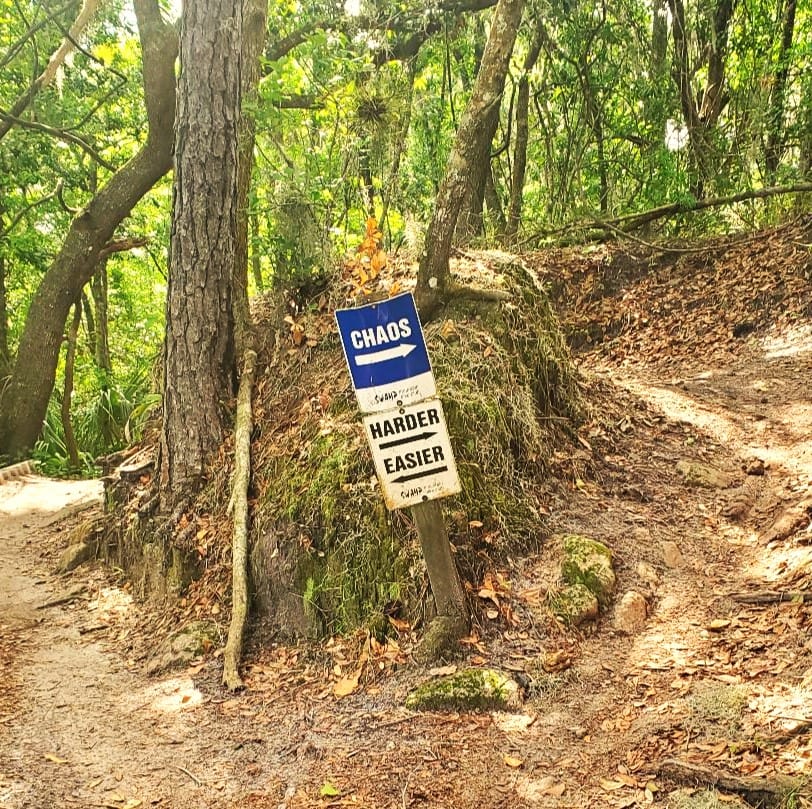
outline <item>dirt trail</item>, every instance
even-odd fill
[[[586,364],[601,384],[607,410],[585,437],[597,474],[550,504],[556,529],[589,533],[613,547],[621,592],[633,589],[647,597],[649,615],[645,628],[631,636],[615,630],[611,611],[595,629],[555,632],[533,619],[557,570],[554,544],[509,574],[516,625],[483,634],[468,658],[517,671],[543,659],[560,661],[535,678],[525,709],[513,716],[408,714],[401,706],[408,687],[427,674],[411,666],[388,670],[343,701],[334,698],[328,672],[337,658],[326,664],[297,650],[275,645],[254,651],[246,695],[231,697],[219,688],[220,662],[211,656],[182,673],[151,680],[143,674],[143,661],[131,659],[126,637],[137,628],[138,612],[125,591],[93,569],[54,579],[46,570],[67,538],[53,524],[59,513],[99,494],[97,484],[29,480],[0,485],[0,652],[4,669],[0,706],[0,809],[49,809],[53,807],[326,807],[581,807],[684,806],[673,782],[658,775],[658,763],[671,758],[767,779],[812,770],[812,605],[802,603],[742,605],[730,596],[741,591],[806,590],[812,577],[812,530],[806,504],[812,480],[812,331],[799,329],[773,341],[753,337],[731,364],[705,369],[699,362],[622,365],[593,357]],[[728,488],[692,488],[677,470],[678,461],[704,462],[731,476]],[[84,582],[84,598],[41,611],[36,606]]]

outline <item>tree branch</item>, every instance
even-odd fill
[[[26,120],[0,110],[0,120],[27,129],[43,133],[57,139],[77,145],[89,156],[108,171],[115,172],[117,167],[104,158],[100,154],[90,143],[80,136],[65,130],[54,128],[39,122]]]
[[[29,204],[17,213],[11,221],[0,233],[0,241],[6,238],[29,211],[41,205],[57,196],[61,192],[62,184],[61,179],[54,190],[48,194]]]

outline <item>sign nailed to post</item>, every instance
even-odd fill
[[[460,492],[460,485],[440,400],[432,399],[417,404],[364,417],[364,424],[372,452],[378,477],[388,509],[402,508]]]
[[[457,493],[461,490],[441,403],[435,398],[436,386],[412,293],[405,293],[387,300],[352,309],[339,310],[335,312],[346,359],[361,410],[366,413],[364,424],[386,504],[390,510],[412,506]]]
[[[435,396],[436,387],[412,293],[405,293],[389,299],[353,309],[337,310],[335,314],[345,355],[361,410],[368,413],[391,409]]]

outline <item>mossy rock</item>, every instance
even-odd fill
[[[713,489],[725,489],[730,487],[733,481],[730,475],[712,466],[697,462],[682,460],[677,463],[676,469],[683,477],[688,486]]]
[[[550,606],[554,615],[569,626],[577,626],[589,620],[595,619],[599,612],[599,602],[595,594],[582,583],[578,582],[560,589],[550,596]]]
[[[204,654],[220,642],[220,630],[216,624],[206,621],[194,621],[187,624],[180,630],[167,639],[157,651],[155,656],[148,662],[146,669],[148,674],[153,675],[189,664],[193,660]]]
[[[504,711],[516,710],[520,705],[519,688],[516,682],[502,673],[492,669],[469,668],[452,675],[429,681],[419,686],[408,695],[405,703],[407,708],[417,711],[448,711],[479,712],[495,710]]]
[[[562,540],[563,556],[561,564],[561,577],[566,585],[582,585],[595,596],[601,608],[605,608],[611,601],[616,582],[616,578],[613,568],[613,559],[611,550],[605,545],[591,538],[580,535],[567,535]]]

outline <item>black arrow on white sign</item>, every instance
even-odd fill
[[[386,442],[379,445],[379,449],[385,449],[411,443],[413,442],[427,439],[437,434],[436,432],[425,432],[421,434],[410,436]]]
[[[429,476],[448,471],[448,466],[444,466],[432,468],[433,469],[424,470],[420,472],[408,475],[404,475],[391,479],[397,483],[404,483],[413,480]]]

